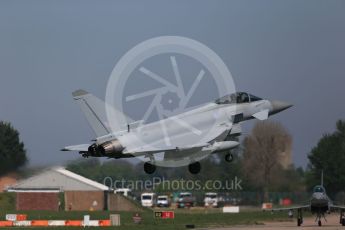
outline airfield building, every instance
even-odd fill
[[[25,180],[20,181],[16,184],[7,188],[7,192],[12,192],[16,193],[16,210],[49,210],[56,211],[60,210],[73,211],[107,210],[116,211],[140,211],[141,209],[135,202],[119,194],[115,194],[108,187],[104,185],[67,170],[61,167],[46,170]]]
[[[69,171],[60,167],[44,171],[39,174],[18,182],[17,184],[7,189],[8,192],[16,192],[16,210],[59,210],[63,209],[68,210],[102,210],[106,209],[105,194],[109,189],[107,186],[96,182]]]

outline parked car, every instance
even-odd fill
[[[156,197],[155,193],[142,193],[141,196],[141,203],[143,207],[154,207],[156,203]]]
[[[218,201],[219,203],[218,194],[213,192],[207,192],[209,193],[205,193],[204,204],[205,207],[218,207]]]
[[[191,207],[195,206],[196,200],[196,198],[191,194],[193,193],[187,192],[181,192],[178,197],[177,206],[178,208]]]
[[[169,207],[170,205],[169,197],[166,195],[161,195],[157,197],[157,206],[160,207]]]

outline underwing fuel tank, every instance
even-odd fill
[[[230,150],[238,146],[239,144],[239,142],[233,141],[223,141],[221,142],[215,142],[210,146],[203,148],[203,150],[212,150],[214,152],[221,152]]]

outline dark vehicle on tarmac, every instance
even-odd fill
[[[189,192],[181,192],[178,197],[177,203],[177,207],[180,208],[191,207],[195,206],[196,202],[196,200],[195,196],[191,195],[193,194]]]

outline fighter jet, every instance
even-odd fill
[[[239,145],[238,141],[233,141],[231,137],[237,136],[241,134],[241,129],[240,124],[245,121],[252,119],[265,120],[270,116],[293,106],[287,102],[266,100],[244,92],[233,93],[199,106],[188,111],[146,124],[137,121],[133,122],[128,118],[129,122],[123,125],[125,128],[118,131],[113,131],[109,128],[109,124],[106,119],[104,109],[109,106],[104,102],[91,94],[83,90],[78,90],[72,93],[73,97],[80,106],[96,135],[93,143],[63,147],[62,151],[77,151],[84,157],[98,157],[119,158],[142,157],[149,160],[144,163],[144,171],[149,174],[155,173],[157,162],[155,155],[159,153],[164,153],[164,161],[169,165],[173,166],[177,162],[177,158],[187,161],[188,166],[190,173],[195,174],[199,173],[201,169],[200,160],[209,154],[214,153],[225,152],[225,160],[229,162],[233,161],[233,156],[230,151]],[[117,111],[116,108],[110,108]]]
[[[321,174],[321,184],[317,185],[313,188],[313,192],[308,203],[308,204],[300,206],[284,208],[270,209],[271,212],[278,211],[289,211],[289,216],[293,216],[293,211],[297,210],[297,226],[301,226],[303,222],[303,210],[310,211],[313,215],[317,215],[315,221],[318,221],[318,226],[322,226],[322,222],[321,220],[323,217],[326,221],[325,214],[334,211],[340,211],[340,224],[345,227],[345,217],[344,213],[345,209],[345,206],[338,206],[334,205],[330,198],[328,196],[326,192],[325,188],[323,184],[323,171]]]

